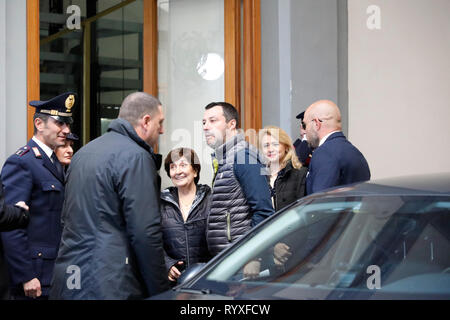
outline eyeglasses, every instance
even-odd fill
[[[302,119],[301,123],[303,130],[306,130],[306,124]],[[327,119],[323,119],[315,118],[310,120],[313,121],[316,119],[320,122],[322,123],[324,120],[328,120]]]

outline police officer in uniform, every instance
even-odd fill
[[[61,228],[60,217],[64,199],[64,175],[62,167],[55,154],[54,149],[65,144],[67,135],[70,131],[69,126],[72,122],[72,109],[74,105],[76,94],[72,92],[68,92],[46,101],[29,101],[30,106],[35,107],[34,122],[34,136],[27,144],[6,160],[1,172],[1,179],[3,183],[6,203],[13,204],[23,200],[29,206],[30,220],[27,228],[1,233],[2,240],[10,279],[10,291],[12,299],[47,299],[50,283],[61,235]]]
[[[300,130],[301,136],[293,144],[296,151],[297,156],[302,164],[303,166],[308,167],[312,156],[312,152],[313,152],[306,139],[306,134],[305,127],[303,122],[304,114],[306,112],[302,112],[295,117],[300,120]]]

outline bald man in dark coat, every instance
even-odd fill
[[[320,100],[311,105],[306,111],[304,117],[305,128],[308,142],[314,150],[309,167],[309,173],[307,177],[307,194],[315,193],[332,187],[370,180],[370,171],[368,163],[362,153],[354,146],[349,142],[341,131],[341,115],[338,106],[329,100]]]

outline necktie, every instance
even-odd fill
[[[52,153],[51,160],[52,158],[53,163],[55,166],[57,170],[58,174],[61,178],[65,178],[64,177],[63,169],[61,164],[57,158],[55,154],[56,153]]]

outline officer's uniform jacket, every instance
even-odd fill
[[[38,278],[41,283],[42,293],[45,297],[48,292],[61,235],[61,224],[60,219],[64,198],[64,176],[59,173],[56,167],[41,148],[32,139],[27,144],[6,160],[1,173],[5,194],[6,203],[13,204],[24,200],[29,207],[30,219],[28,227],[9,232],[3,232],[1,236],[3,243],[10,279],[11,293],[23,294],[23,283]]]

